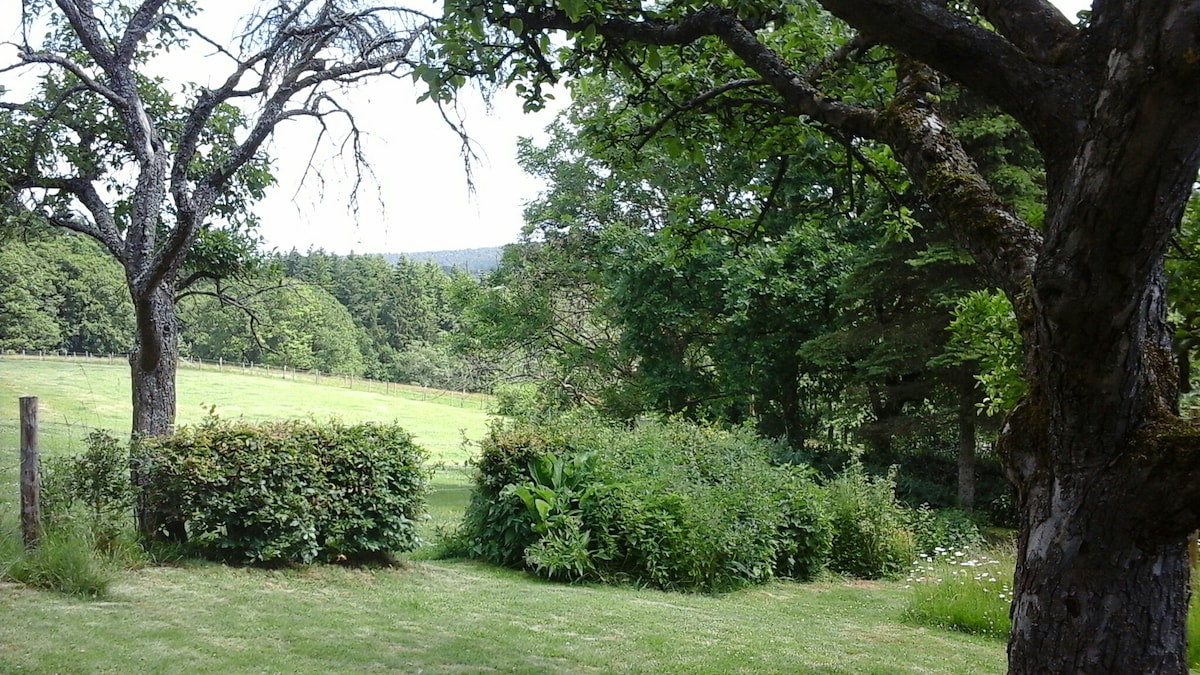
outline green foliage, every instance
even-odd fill
[[[234,306],[210,293],[189,297],[180,302],[180,316],[185,326],[182,336],[187,354],[201,359],[257,363],[348,375],[362,375],[366,369],[360,346],[360,333],[348,311],[323,289],[303,282],[265,290],[256,290],[248,284],[233,284],[226,286],[226,297],[238,298]]]
[[[1026,390],[1022,374],[1021,359],[1022,351],[1013,308],[1010,302],[1002,293],[979,290],[971,292],[959,300],[954,309],[954,319],[948,327],[952,337],[948,355],[962,362],[977,361],[979,372],[977,378],[986,398],[979,406],[989,415],[1009,412]]]
[[[359,355],[359,371],[372,378],[436,388],[464,391],[485,391],[489,364],[481,361],[473,351],[458,353],[452,349],[462,321],[461,307],[454,302],[458,294],[473,294],[479,283],[461,270],[447,272],[432,262],[418,262],[402,256],[393,263],[378,255],[339,256],[316,250],[303,255],[294,250],[276,260],[291,285],[300,282],[328,297],[347,318],[326,328],[320,324],[306,324],[306,330],[330,343],[353,348]],[[351,323],[352,337],[343,331],[334,335],[330,329],[347,322]],[[287,363],[294,366],[309,367],[296,363]]]
[[[972,515],[968,512],[957,509],[949,509],[935,510],[926,505],[908,509],[905,513],[905,524],[913,536],[916,551],[920,554],[929,555],[938,550],[964,550],[975,549],[983,544],[984,538]]]
[[[833,571],[864,578],[892,577],[901,573],[910,565],[916,554],[916,541],[906,525],[908,517],[905,509],[895,498],[894,474],[884,477],[866,475],[860,463],[853,463],[826,485],[833,530],[833,546],[828,567]]]
[[[1192,364],[1200,344],[1200,191],[1194,191],[1189,201],[1173,246],[1169,249],[1166,264],[1169,317],[1174,328],[1173,345],[1180,373],[1180,385],[1185,397],[1181,405],[1184,409],[1195,409],[1197,405],[1197,394],[1193,384],[1194,376]]]
[[[516,417],[530,417],[542,409],[541,400],[537,384],[526,382],[518,383],[501,383],[494,386],[491,392],[495,398],[495,414],[503,416]]]
[[[514,566],[521,564],[526,548],[536,540],[532,515],[510,487],[527,481],[529,463],[560,449],[565,441],[552,430],[538,429],[526,424],[498,422],[494,423],[489,433],[481,442],[479,455],[473,462],[476,471],[471,499],[466,511],[460,535],[470,556],[495,564]]]
[[[110,353],[127,351],[133,343],[133,311],[120,265],[108,258],[95,242],[76,234],[59,234],[21,241],[6,242],[0,249],[0,350],[55,351]]]
[[[383,557],[417,547],[416,522],[423,512],[429,471],[421,465],[428,453],[412,443],[411,436],[395,425],[324,423],[294,421],[257,424],[210,419],[201,424],[182,428],[172,436],[145,442],[137,461],[144,462],[149,474],[148,498],[169,517],[186,522],[190,545],[205,554],[224,560],[253,563],[333,561]]]
[[[809,578],[823,567],[832,538],[822,496],[811,471],[796,467],[775,467],[768,463],[769,446],[746,431],[724,431],[683,422],[643,423],[632,429],[610,425],[577,414],[557,419],[508,423],[494,428],[479,460],[475,491],[462,528],[474,555],[489,561],[528,568],[547,578],[645,584],[668,589],[722,591],[780,576]]]
[[[780,528],[781,539],[775,558],[774,573],[778,577],[806,580],[815,578],[827,565],[832,552],[834,531],[824,491],[813,479],[813,471],[804,468],[788,465],[779,469],[786,474],[774,494],[782,521]]]
[[[85,451],[75,456],[58,456],[49,458],[42,466],[41,485],[41,501],[45,519],[49,525],[65,525],[81,517],[83,525],[101,551],[119,546],[121,536],[132,524],[132,510],[135,494],[130,478],[129,452],[125,444],[103,431],[96,430],[87,435]]]

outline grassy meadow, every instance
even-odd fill
[[[347,422],[394,420],[414,435],[418,443],[431,451],[435,461],[461,466],[469,454],[462,439],[479,440],[487,429],[486,407],[479,398],[400,386],[386,392],[377,386],[369,388],[360,380],[358,389],[337,386],[338,378],[310,378],[288,379],[228,368],[223,371],[182,366],[177,374],[177,422],[184,425],[202,420],[211,410],[221,417],[257,421],[311,417],[322,419],[337,417]],[[132,412],[129,366],[121,360],[43,360],[6,356],[0,358],[0,444],[9,445],[7,434],[16,433],[19,396],[31,395],[39,397],[39,422],[48,454],[61,442],[77,442],[95,427],[121,434],[129,429]]]
[[[0,673],[325,673],[329,672],[522,673],[997,673],[1005,671],[1004,641],[910,625],[902,619],[911,595],[904,582],[827,581],[807,584],[777,582],[722,596],[668,593],[646,589],[550,584],[521,573],[463,561],[431,561],[421,549],[397,567],[381,568],[327,566],[275,569],[232,567],[199,562],[114,570],[115,582],[100,601],[0,583]],[[460,440],[480,438],[488,420],[480,406],[458,405],[458,401],[346,389],[326,384],[184,368],[179,373],[179,422],[198,422],[212,405],[220,416],[254,419],[336,415],[347,421],[397,419],[446,466],[435,475],[427,533],[460,517],[470,491],[460,466],[470,451]],[[15,465],[17,396],[39,395],[43,428],[76,441],[93,425],[120,431],[129,426],[128,373],[124,364],[0,360],[0,417],[0,453],[0,474]],[[16,477],[0,486],[0,521],[12,528]]]

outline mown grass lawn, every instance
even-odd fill
[[[13,587],[0,592],[0,671],[52,673],[326,673],[330,672],[523,673],[627,672],[662,673],[997,673],[1005,670],[1002,642],[907,626],[897,621],[907,594],[901,584],[848,582],[802,584],[780,583],[716,597],[620,588],[567,586],[539,582],[523,574],[467,562],[421,562],[390,569],[352,569],[324,566],[277,571],[202,564],[150,568],[125,574],[106,601],[89,601]]]

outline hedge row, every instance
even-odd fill
[[[305,421],[257,423],[211,419],[201,424],[182,428],[172,436],[142,443],[138,460],[149,479],[145,497],[169,521],[185,523],[189,546],[205,555],[232,562],[253,563],[335,561],[370,558],[413,549],[420,543],[414,526],[424,509],[430,471],[423,466],[428,454],[404,430],[395,425],[324,423]]]

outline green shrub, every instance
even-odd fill
[[[977,549],[985,542],[981,531],[970,513],[959,509],[949,509],[935,510],[927,506],[911,509],[906,509],[904,523],[913,536],[917,554],[931,554],[938,550],[962,550]]]
[[[412,442],[411,436],[395,425],[324,423],[294,421],[256,424],[243,421],[229,422],[213,418],[197,426],[182,428],[172,436],[143,443],[142,461],[150,474],[149,501],[170,519],[185,521],[190,547],[206,555],[227,561],[253,563],[333,561],[378,558],[417,547],[416,520],[423,512],[430,471],[422,465],[428,454]]]
[[[815,470],[789,465],[780,469],[788,473],[775,490],[774,497],[782,518],[780,529],[781,539],[776,555],[774,569],[776,576],[801,580],[810,580],[827,566],[833,546],[833,525],[826,502],[826,494],[815,482]]]
[[[827,487],[833,531],[833,539],[829,565],[832,571],[862,578],[874,578],[895,576],[907,569],[916,556],[916,548],[912,533],[905,526],[909,517],[905,508],[896,501],[892,477],[875,477],[867,475],[860,464],[852,463],[846,470],[829,482]]]
[[[130,478],[129,452],[126,445],[104,431],[93,431],[87,437],[85,451],[77,455],[51,458],[42,464],[40,476],[40,500],[44,520],[49,528],[64,527],[78,520],[89,531],[91,539],[100,552],[122,548],[122,539],[132,528],[132,510],[135,494]]]
[[[564,449],[565,440],[551,430],[526,422],[511,422],[497,421],[481,443],[480,455],[472,461],[474,472],[474,488],[459,533],[468,555],[495,564],[517,567],[523,563],[525,549],[536,540],[531,512],[509,487],[530,481],[529,466],[530,462]]]
[[[510,417],[534,417],[541,413],[544,407],[540,401],[538,384],[529,382],[521,382],[519,383],[502,383],[494,386],[492,392],[495,399],[495,414]]]
[[[747,431],[724,431],[683,422],[647,423],[632,429],[577,416],[535,423],[509,422],[493,429],[477,462],[476,488],[463,527],[473,555],[497,563],[525,567],[549,579],[631,582],[671,589],[720,591],[782,575],[806,578],[822,568],[832,534],[812,472],[798,467],[773,467],[768,461],[768,445]]]

